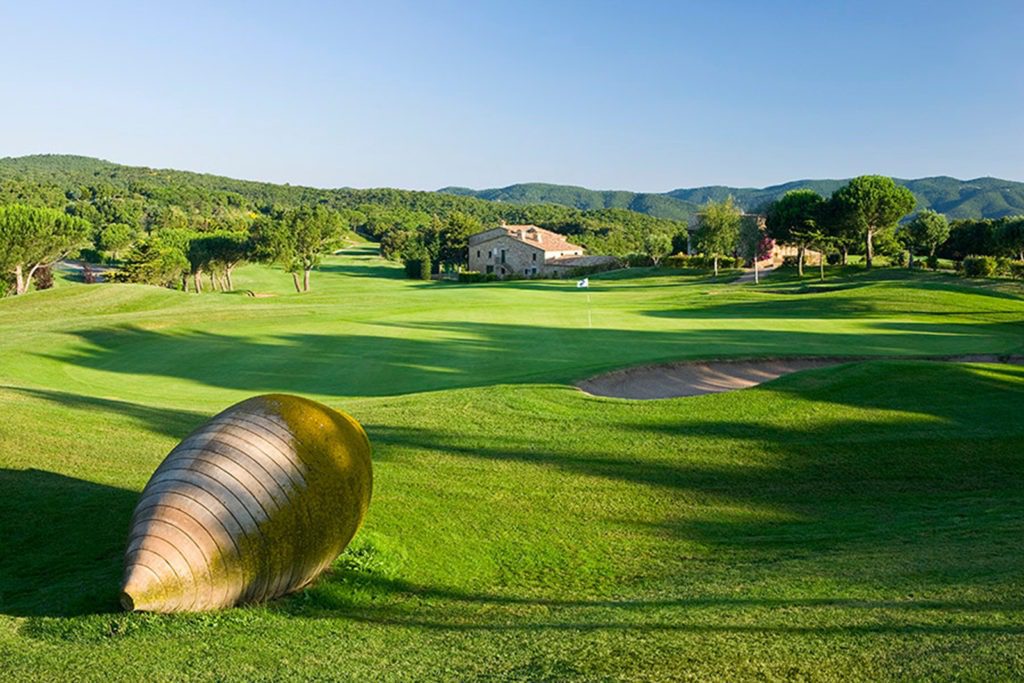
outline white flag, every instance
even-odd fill
[[[580,288],[588,288],[589,286],[589,278],[585,278],[583,279],[578,281],[577,283],[577,287]]]

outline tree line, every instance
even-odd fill
[[[233,268],[244,261],[271,261],[291,275],[298,291],[311,288],[311,274],[322,257],[352,232],[380,242],[383,256],[396,260],[419,260],[434,271],[465,266],[468,234],[501,223],[533,223],[564,234],[593,252],[620,255],[645,252],[654,234],[678,244],[685,234],[685,224],[620,209],[582,210],[553,205],[511,205],[439,193],[384,189],[359,190],[349,189],[328,190],[242,181],[191,173],[126,167],[86,158],[58,156],[22,158],[16,166],[0,165],[0,205],[16,205],[32,209],[50,209],[85,222],[87,235],[76,235],[76,247],[86,261],[107,263],[117,268],[111,279],[202,291],[206,289],[230,289]],[[14,266],[4,262],[0,292],[14,279]]]
[[[792,190],[762,209],[765,218],[763,231],[754,221],[746,221],[731,197],[722,202],[708,202],[700,214],[694,237],[697,250],[715,259],[715,272],[719,257],[735,255],[751,260],[756,252],[765,253],[765,239],[797,247],[797,270],[803,276],[806,250],[814,250],[845,265],[850,253],[863,254],[867,269],[872,267],[878,254],[907,258],[907,265],[913,267],[918,257],[925,257],[934,269],[939,257],[961,261],[970,256],[999,256],[1024,260],[1024,216],[1012,216],[999,219],[968,219],[949,222],[945,216],[927,208],[911,216],[916,199],[910,191],[884,176],[868,175],[855,178],[826,198],[811,189]]]
[[[665,255],[687,250],[687,225],[622,209],[581,210],[563,206],[509,204],[439,193],[387,189],[329,190],[243,181],[192,173],[125,167],[79,157],[39,157],[20,160],[18,166],[0,165],[0,293],[23,293],[55,262],[81,249],[83,259],[116,265],[112,279],[153,284],[195,291],[233,289],[233,269],[247,261],[271,262],[290,275],[298,292],[312,288],[311,276],[323,257],[357,233],[379,242],[383,256],[415,265],[420,274],[465,266],[469,234],[501,223],[531,223],[563,234],[589,251],[657,265]],[[944,216],[926,211],[901,224],[915,204],[911,192],[880,176],[861,176],[826,198],[811,190],[794,190],[765,208],[766,231],[760,231],[731,200],[706,205],[692,240],[717,263],[718,256],[766,254],[772,240],[797,246],[801,273],[807,248],[827,253],[844,262],[850,253],[863,253],[870,267],[876,253],[891,254],[906,250],[914,257],[962,259],[970,255],[1021,257],[1024,250],[1024,218],[946,221]]]

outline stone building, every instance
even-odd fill
[[[611,257],[599,256],[585,256],[583,247],[570,243],[560,234],[532,225],[503,225],[469,236],[468,266],[471,271],[494,274],[501,278],[511,277],[564,276],[576,268],[609,264],[615,260]]]

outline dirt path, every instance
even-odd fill
[[[752,267],[749,269],[745,269],[745,272],[741,276],[734,280],[732,284],[742,284],[753,283],[755,279],[755,273]],[[760,268],[759,276],[762,280],[775,269],[774,265]]]
[[[1024,364],[1024,356],[966,355],[945,357],[853,358],[806,358],[676,363],[627,369],[603,374],[578,382],[576,386],[585,392],[599,396],[633,399],[653,399],[694,396],[748,388],[794,372],[863,360],[884,360],[889,359],[964,362]]]

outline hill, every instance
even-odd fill
[[[111,223],[123,223],[150,230],[161,227],[186,227],[199,231],[222,228],[239,229],[256,213],[272,207],[290,207],[319,204],[344,212],[351,228],[378,241],[390,230],[414,232],[459,212],[485,225],[507,223],[531,223],[572,236],[574,240],[595,252],[622,255],[639,250],[644,235],[654,231],[678,235],[685,225],[662,217],[643,201],[636,204],[643,210],[632,210],[626,207],[578,206],[553,201],[532,203],[526,199],[503,203],[458,194],[392,189],[327,189],[234,179],[221,176],[166,169],[128,166],[88,157],[65,155],[35,155],[0,159],[0,203],[19,202],[62,209],[90,220],[98,227]]]
[[[719,201],[731,195],[746,210],[755,211],[793,189],[808,188],[827,196],[844,184],[847,180],[831,179],[804,179],[762,188],[715,186],[676,189],[665,193],[643,193],[624,191],[599,191],[575,186],[534,183],[517,184],[502,188],[479,190],[456,187],[443,188],[438,192],[467,197],[514,203],[550,203],[582,209],[621,208],[675,220],[687,220],[701,205],[710,200]],[[1024,213],[1024,183],[987,177],[967,181],[945,176],[917,179],[895,179],[914,193],[918,201],[918,209],[931,208],[954,218],[993,218]]]
[[[674,220],[687,220],[698,208],[698,204],[666,194],[629,192],[625,191],[598,191],[576,186],[536,183],[524,183],[506,187],[476,191],[466,188],[453,187],[443,188],[438,192],[493,201],[516,203],[551,203],[586,210],[620,208]]]

